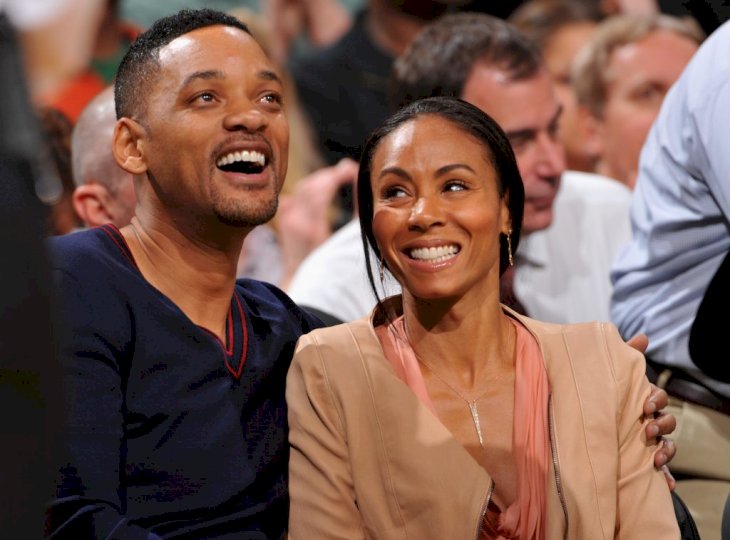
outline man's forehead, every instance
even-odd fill
[[[253,37],[239,28],[221,25],[214,25],[193,30],[176,38],[166,45],[160,48],[158,58],[161,66],[171,63],[183,62],[189,64],[198,60],[216,58],[216,62],[224,61],[226,54],[239,56],[247,61],[260,61],[268,64],[268,58]]]
[[[541,69],[531,77],[515,80],[511,79],[508,73],[496,67],[484,66],[476,66],[470,75],[464,87],[462,98],[478,107],[491,116],[506,130],[510,130],[513,126],[521,128],[550,121],[557,114],[559,107],[552,80],[546,69]]]

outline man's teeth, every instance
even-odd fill
[[[447,246],[443,246],[423,248],[417,248],[410,250],[410,257],[414,259],[430,261],[431,262],[441,262],[452,258],[459,250],[458,246],[454,245]]]
[[[242,162],[246,162],[257,163],[262,166],[265,166],[266,158],[262,153],[255,151],[238,151],[236,152],[232,152],[223,157],[218,160],[217,165],[218,167],[241,161]]]

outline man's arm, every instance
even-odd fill
[[[125,366],[121,359],[125,353],[118,345],[118,338],[104,329],[104,321],[114,320],[115,306],[85,294],[84,286],[65,272],[56,272],[57,283],[66,325],[60,341],[61,382],[65,396],[63,422],[60,430],[62,450],[56,461],[56,472],[60,475],[55,496],[49,504],[46,523],[47,533],[55,538],[121,538],[155,540],[158,536],[133,524],[126,515],[125,467],[126,441],[124,430],[124,394]],[[117,322],[122,329],[127,318],[123,313]]]

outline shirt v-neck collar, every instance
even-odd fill
[[[244,307],[244,302],[239,293],[235,288],[233,294],[226,319],[226,327],[225,331],[226,339],[226,344],[211,331],[198,325],[194,325],[213,338],[221,348],[224,355],[225,366],[228,372],[237,380],[241,378],[248,351],[248,327]],[[147,281],[142,274],[127,243],[119,229],[114,224],[106,224],[98,227],[115,245],[132,266],[139,274],[141,278]],[[183,313],[175,303],[158,290],[151,286],[157,293],[163,296]]]

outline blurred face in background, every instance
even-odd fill
[[[525,189],[525,204],[522,230],[524,234],[547,228],[553,221],[553,202],[560,186],[560,178],[565,169],[565,154],[559,135],[559,124],[562,107],[558,100],[551,77],[544,68],[530,78],[519,80],[511,80],[508,74],[495,67],[477,63],[466,82],[461,98],[481,109],[493,118],[505,132],[512,146]]]
[[[560,120],[560,134],[565,150],[567,168],[573,170],[592,171],[595,164],[595,152],[590,149],[586,143],[586,116],[578,109],[575,93],[571,85],[571,67],[578,52],[588,41],[595,31],[597,24],[593,22],[576,22],[563,25],[548,40],[543,51],[544,58],[547,69],[554,81],[556,94],[563,108],[563,112]]]
[[[640,152],[649,130],[657,115],[666,93],[678,78],[698,47],[694,41],[668,30],[658,30],[638,41],[618,47],[612,52],[609,64],[609,82],[602,114],[597,120],[598,137],[601,142],[601,156],[597,172],[615,179],[633,189],[636,181]]]

